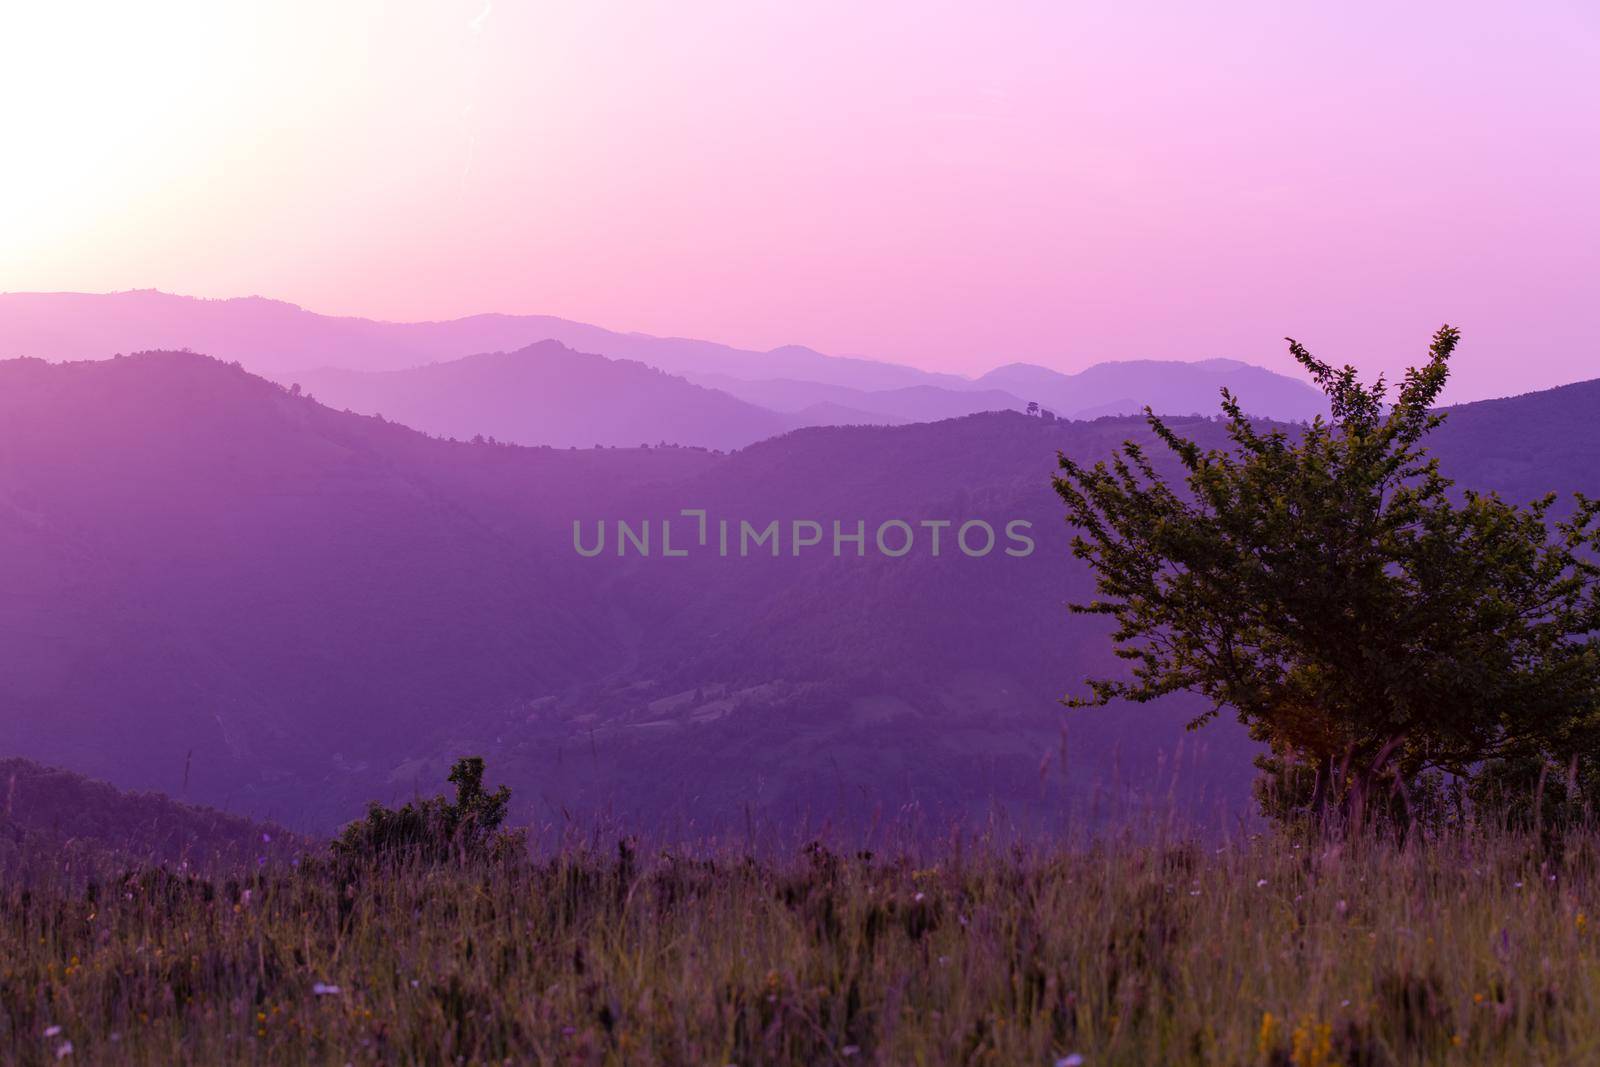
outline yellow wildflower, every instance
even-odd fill
[[[1278,1037],[1278,1022],[1271,1012],[1264,1012],[1262,1018],[1258,1038],[1258,1051],[1260,1055],[1265,1056],[1276,1046]]]
[[[1332,1059],[1331,1024],[1303,1022],[1293,1031],[1290,1061],[1295,1067],[1329,1067]]]

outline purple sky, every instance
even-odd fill
[[[1280,366],[1282,334],[1295,333],[1326,358],[1392,371],[1415,359],[1440,321],[1465,327],[1454,399],[1513,392],[1600,374],[1590,330],[1600,258],[1600,6],[1590,3],[884,3],[321,2],[34,3],[0,13],[0,290],[159,288],[207,296],[263,293],[327,312],[422,320],[491,310],[552,313],[613,327],[765,347],[794,342],[970,373],[1019,359],[1070,369],[1107,358],[1232,356]]]

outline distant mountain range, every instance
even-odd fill
[[[790,432],[724,455],[688,448],[553,449],[442,441],[389,421],[340,412],[227,364],[190,353],[151,353],[95,362],[0,361],[0,750],[312,829],[330,829],[369,800],[434,789],[453,755],[480,752],[516,791],[517,817],[545,827],[606,811],[655,828],[741,830],[751,818],[811,826],[844,815],[980,816],[996,804],[1015,817],[1054,818],[1065,805],[1154,788],[1197,806],[1244,800],[1253,747],[1228,723],[1189,736],[1181,728],[1192,701],[1068,714],[1055,702],[1089,671],[1116,669],[1101,622],[1063,609],[1090,589],[1048,483],[1058,449],[1088,460],[1148,431],[1137,418],[1055,423],[1007,411],[896,427],[818,427]],[[1529,496],[1550,489],[1596,491],[1598,382],[1456,409],[1436,438],[1446,471],[1467,485]],[[901,519],[925,539],[903,559],[864,547],[780,552],[720,555],[717,523],[817,522],[820,537]],[[974,521],[1032,523],[1033,555],[969,557],[951,544],[955,529]],[[656,524],[650,557],[617,554],[616,519],[639,529],[667,518],[683,557],[668,557]],[[593,559],[575,550],[574,521],[586,539],[609,522],[615,538]],[[1221,441],[1214,420],[1176,420],[1204,443]],[[930,554],[925,523],[943,523],[944,553]],[[706,511],[705,539],[682,509]]]
[[[480,436],[515,443],[581,447],[683,443],[722,449],[738,448],[785,432],[800,423],[796,420],[638,362],[576,352],[557,341],[547,339],[513,352],[483,354],[396,371],[366,372],[329,369],[295,374],[296,383],[330,406],[367,414],[380,414],[433,435],[469,439]]]
[[[828,356],[800,346],[785,346],[766,352],[747,351],[712,342],[617,332],[549,316],[486,314],[442,322],[398,323],[320,315],[288,303],[257,297],[209,300],[145,290],[103,294],[55,293],[0,293],[0,357],[29,355],[55,359],[100,359],[116,351],[191,348],[227,360],[236,360],[266,376],[330,367],[354,370],[394,370],[485,352],[514,351],[540,340],[556,340],[577,350],[638,361],[678,375],[722,374],[746,378],[792,378],[830,382],[860,389],[884,389],[923,384],[965,388],[968,379],[875,360]]]
[[[1147,406],[1162,414],[1216,414],[1222,389],[1227,388],[1239,397],[1251,414],[1282,421],[1307,421],[1328,411],[1324,396],[1305,382],[1233,359],[1212,359],[1194,362],[1162,361],[1128,361],[1097,364],[1075,374],[1064,374],[1030,364],[1012,364],[992,370],[977,380],[976,385],[1031,398],[1072,418],[1083,419],[1138,414]]]
[[[468,438],[480,435],[526,444],[633,444],[658,441],[718,448],[739,447],[798,426],[921,422],[1036,404],[1064,418],[1090,418],[1139,412],[1148,403],[1167,415],[1215,411],[1220,388],[1230,387],[1260,416],[1297,421],[1323,410],[1321,395],[1302,382],[1236,361],[1106,363],[1072,375],[1020,363],[1002,367],[977,380],[867,359],[826,355],[795,345],[757,353],[710,342],[622,333],[545,316],[485,315],[438,323],[391,323],[316,315],[290,304],[258,298],[213,301],[142,291],[110,294],[0,294],[0,355],[97,360],[118,351],[186,348],[203,351],[286,384],[299,383],[337,406],[398,418],[428,432]],[[539,343],[558,341],[569,353]]]

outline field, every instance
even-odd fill
[[[219,878],[152,870],[83,882],[60,876],[6,885],[0,922],[0,1061],[100,1063],[1023,1064],[1572,1064],[1600,1062],[1600,935],[1594,925],[1600,834],[1579,829],[1550,840],[1478,826],[1407,844],[1363,839],[1333,845],[1262,835],[1203,845],[1147,836],[1038,852],[955,844],[919,860],[835,854],[817,845],[777,860],[574,846],[533,861],[342,871],[315,855]]]

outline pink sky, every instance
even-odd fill
[[[1018,359],[1070,370],[1102,359],[1235,357],[1279,366],[1282,334],[1295,333],[1325,357],[1393,371],[1414,359],[1442,320],[1466,328],[1454,399],[1512,392],[1600,374],[1590,330],[1600,258],[1600,9],[1591,3],[1456,4],[763,2],[321,2],[35,3],[0,13],[0,290],[159,288],[202,296],[268,294],[326,312],[421,320],[492,310],[551,313],[616,328],[711,338],[756,348],[796,342],[969,373]]]

